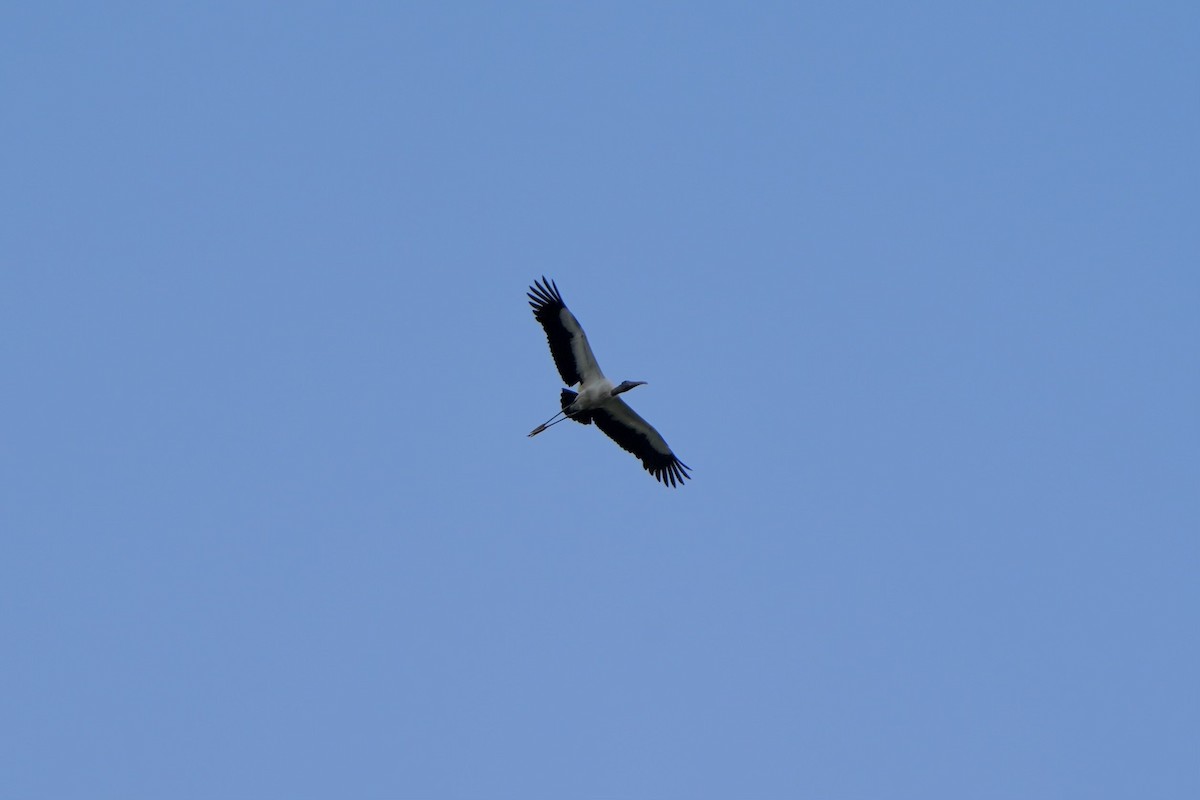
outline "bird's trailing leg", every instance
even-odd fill
[[[527,436],[532,437],[540,433],[550,427],[571,418],[572,414],[564,410],[559,412],[544,423],[541,424],[531,431]],[[563,419],[555,419],[561,415]]]
[[[552,424],[555,419],[564,413],[562,410],[553,416],[548,420],[538,426],[529,433],[528,437],[534,436],[543,431]]]

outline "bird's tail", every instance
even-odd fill
[[[576,392],[564,388],[561,392],[561,406],[564,411],[568,409],[578,396]],[[581,412],[570,416],[571,419],[585,425],[592,423],[592,415],[588,412]]]

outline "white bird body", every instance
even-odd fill
[[[601,375],[590,382],[585,381],[581,386],[577,396],[572,406],[576,410],[584,410],[601,406],[608,401],[613,399],[612,391],[615,387],[609,380]]]
[[[689,478],[688,467],[675,456],[661,435],[625,403],[618,395],[646,382],[642,381],[625,381],[615,386],[602,374],[581,325],[564,303],[556,285],[544,278],[530,287],[528,295],[534,315],[544,328],[554,361],[565,384],[579,387],[579,392],[563,389],[560,396],[561,412],[531,431],[531,437],[564,420],[555,420],[560,415],[585,425],[593,423],[621,447],[641,459],[644,468],[665,485],[680,485]]]

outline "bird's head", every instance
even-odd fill
[[[614,388],[611,393],[614,396],[627,391],[638,386],[647,384],[645,381],[630,381],[626,380]]]

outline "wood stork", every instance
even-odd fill
[[[579,385],[579,392],[562,389],[560,399],[561,411],[529,433],[531,437],[568,418],[585,425],[592,423],[624,449],[640,459],[645,469],[664,485],[677,486],[690,478],[688,467],[675,456],[661,435],[648,423],[631,409],[618,395],[646,382],[642,381],[624,381],[615,387],[601,372],[581,325],[565,304],[555,283],[543,277],[527,293],[535,317],[545,330],[553,359],[564,383],[570,386]]]

